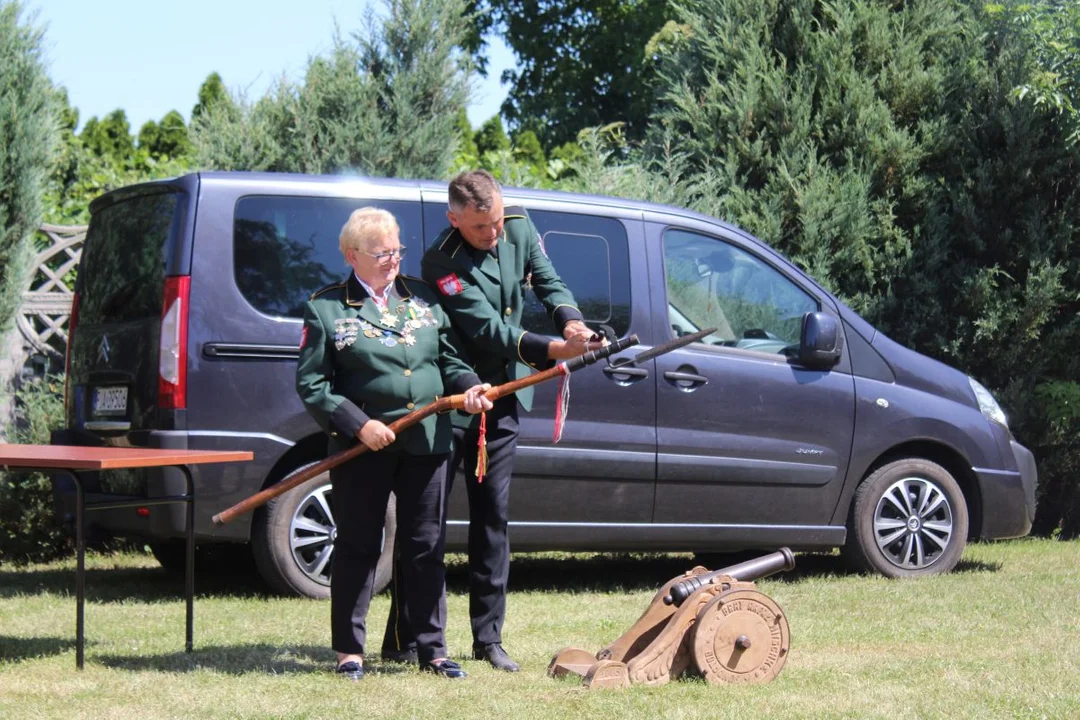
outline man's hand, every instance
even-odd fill
[[[563,331],[563,337],[567,340],[572,340],[576,338],[586,341],[594,341],[600,338],[580,320],[573,320],[565,324]]]
[[[393,443],[396,438],[395,434],[385,424],[380,421],[372,419],[365,423],[357,434],[360,441],[373,451],[377,451],[384,448]]]
[[[552,360],[563,360],[572,359],[581,355],[587,352],[598,350],[604,347],[606,343],[602,341],[594,341],[576,336],[573,338],[562,341],[556,340],[551,341],[548,346],[548,358]],[[590,331],[589,337],[593,337]]]
[[[465,391],[465,410],[472,414],[486,411],[490,411],[493,407],[492,401],[487,398],[484,393],[492,387],[488,382],[483,384],[476,385]]]

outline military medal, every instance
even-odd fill
[[[339,351],[354,343],[358,334],[358,324],[354,318],[340,318],[335,320],[335,332],[334,336],[335,348]]]

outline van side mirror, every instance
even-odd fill
[[[829,369],[836,365],[841,356],[843,342],[837,319],[830,315],[819,312],[809,312],[803,315],[798,358],[800,364],[813,369]]]

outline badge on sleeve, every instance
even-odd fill
[[[456,274],[452,273],[442,278],[437,280],[437,285],[442,293],[447,296],[451,296],[462,293],[465,287]]]
[[[299,345],[299,349],[301,350],[305,347],[308,336],[308,326],[304,325],[302,329]]]

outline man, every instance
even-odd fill
[[[449,227],[442,232],[422,258],[422,278],[432,285],[461,339],[462,349],[483,383],[498,385],[550,366],[552,361],[572,358],[603,346],[584,322],[572,296],[545,255],[536,228],[522,207],[504,207],[499,183],[485,170],[459,174],[449,183]],[[458,467],[463,463],[470,510],[468,545],[471,619],[474,659],[485,659],[498,669],[514,673],[520,668],[501,647],[509,565],[508,514],[510,482],[518,433],[518,402],[527,411],[532,405],[532,387],[498,400],[484,418],[454,414],[455,455],[449,471],[448,492]],[[529,283],[564,339],[556,340],[521,329],[525,285]],[[402,621],[396,596],[383,646],[384,656],[399,656],[409,649],[408,624]],[[477,470],[482,425],[486,454],[486,467],[478,481]]]

